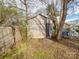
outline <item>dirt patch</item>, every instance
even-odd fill
[[[52,41],[48,39],[41,39],[43,40],[39,39],[41,40],[35,39],[37,40],[31,40],[31,42],[29,44],[30,48],[29,46],[28,51],[31,51],[27,53],[29,54],[27,55],[31,55],[32,59],[35,55],[39,57],[41,53],[43,52],[43,57],[41,57],[39,58],[50,59],[55,59],[53,58],[58,59],[79,59],[79,51],[75,49],[73,49],[62,44],[54,41]],[[34,56],[32,55],[35,54]],[[40,50],[41,52],[39,52]],[[36,53],[37,52],[39,53]],[[36,55],[37,54],[39,55]],[[33,57],[32,58],[32,56],[33,56]]]

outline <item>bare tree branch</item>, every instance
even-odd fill
[[[25,5],[26,5],[25,2],[24,2],[21,0],[20,1],[21,3]]]

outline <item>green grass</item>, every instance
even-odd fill
[[[20,46],[15,48],[11,50],[12,49],[8,49],[8,50],[4,57],[2,58],[5,59],[14,59],[16,57],[17,58],[21,58],[23,54],[24,50],[25,52],[26,47],[26,43],[21,43],[21,45]]]

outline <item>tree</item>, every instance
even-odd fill
[[[20,17],[18,19],[20,19],[21,21],[19,22],[19,26],[21,31],[21,34],[24,39],[27,39],[27,21],[28,21],[28,18],[29,18],[27,13],[27,0],[18,0],[21,3],[22,6],[24,6],[24,8],[23,9],[22,8],[18,6],[18,4],[17,4],[17,0],[6,0],[9,7],[12,7],[18,9],[19,12],[20,13]],[[21,18],[22,17],[22,18]],[[22,20],[21,19],[22,19]]]
[[[15,16],[16,20],[18,15],[19,15],[17,9],[13,7],[9,7],[5,6],[4,2],[2,1],[4,0],[0,1],[0,26],[6,27],[4,26],[10,26],[12,29],[13,34],[14,38],[14,43],[15,41],[15,30],[13,22],[12,24],[10,24],[9,20],[13,21],[12,18],[13,20]]]
[[[64,23],[65,23],[67,12],[67,7],[68,3],[72,0],[63,0],[63,6],[62,15],[59,26],[57,33],[58,31],[57,36],[58,41],[60,38],[61,40],[61,35]]]
[[[54,34],[54,38],[57,40],[61,39],[61,35],[64,24],[64,23],[66,19],[67,13],[67,9],[68,11],[67,7],[68,3],[72,0],[61,0],[62,4],[61,6],[61,10],[59,15],[60,17],[60,21],[58,25],[57,22],[57,18],[55,17],[57,17],[56,13],[56,9],[55,8],[53,3],[53,5],[49,5],[48,8],[49,14],[50,12],[50,17],[53,23],[54,23],[54,27],[55,31]]]

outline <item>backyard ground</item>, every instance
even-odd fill
[[[78,48],[79,50],[78,41],[77,42],[75,41],[76,42],[67,39],[61,40],[58,42],[52,40],[46,39],[30,39],[32,40],[27,40],[27,42],[23,42],[19,44],[21,45],[14,47],[16,48],[11,50],[10,48],[8,51],[5,55],[1,58],[0,59],[79,59],[79,53]]]

